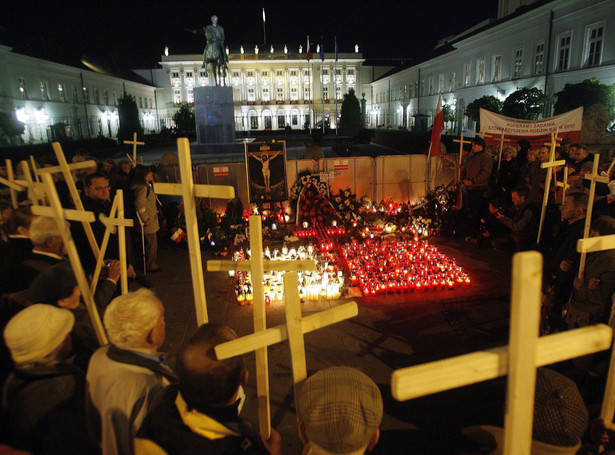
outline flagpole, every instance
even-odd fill
[[[335,131],[336,137],[338,134],[338,111],[337,88],[337,79],[336,81],[337,74],[338,50],[336,36],[334,37],[335,47],[335,53],[334,76],[334,85],[335,107]]]
[[[312,81],[312,71],[310,62],[311,58],[311,51],[310,47],[309,34],[307,37],[307,50],[306,55],[308,62],[308,109],[309,110],[308,125],[310,136],[312,132],[312,111],[313,113],[312,104],[312,95],[311,91]]]
[[[320,52],[321,60],[321,87],[322,109],[322,118],[321,120],[323,137],[325,133],[325,111],[324,88],[324,78],[323,74],[324,62],[324,48],[323,37],[321,36]]]
[[[263,25],[264,41],[265,45],[267,43],[266,36],[266,23],[265,8],[263,8]]]

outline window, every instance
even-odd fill
[[[254,77],[254,71],[252,70],[248,70],[246,73],[247,77]]]
[[[434,79],[433,75],[431,76],[429,76],[429,89],[428,94],[433,94],[434,92]]]
[[[542,75],[544,72],[544,42],[542,42],[537,44],[535,48],[534,69],[534,75]]]
[[[83,93],[83,98],[85,103],[88,104],[90,103],[89,97],[89,93],[87,88],[86,87],[82,87]]]
[[[177,88],[175,88],[174,91],[173,100],[175,104],[181,104],[182,102],[181,89]]]
[[[99,92],[97,88],[94,88],[93,91],[93,96],[94,104],[100,104],[99,96]]]
[[[522,48],[519,48],[514,51],[513,75],[513,79],[520,78],[522,75],[523,66],[522,68],[523,51]]]
[[[141,96],[139,96],[138,100],[139,108],[143,108],[143,101]]]
[[[276,90],[276,99],[278,102],[284,100],[284,92],[283,88],[279,87]]]
[[[261,75],[264,79],[265,78],[269,77],[269,72],[267,70],[263,70],[262,72],[261,70]]]
[[[471,69],[471,62],[466,62],[465,65],[464,85],[466,87],[470,85]]]
[[[62,83],[58,83],[58,90],[59,100],[62,102],[66,102],[66,97],[64,84]]]
[[[20,95],[21,99],[28,99],[28,95],[26,86],[26,82],[24,78],[19,78],[18,81],[18,88]]]
[[[298,91],[297,87],[291,87],[290,92],[290,97],[291,101],[297,101],[298,99]]]
[[[186,71],[185,76],[185,78],[192,78],[193,76],[193,72],[191,71]]]
[[[309,101],[310,99],[310,87],[308,86],[309,87],[304,87],[304,100]]]
[[[336,86],[335,89],[335,94],[336,100],[341,101],[342,98],[341,93],[341,88],[340,86]]]
[[[495,57],[494,55],[493,66],[493,81],[498,83],[501,79],[502,64],[502,60],[500,55],[496,55]]]
[[[251,113],[250,118],[250,128],[253,129],[258,129],[258,118],[256,114],[257,113]]]
[[[298,124],[298,115],[296,111],[295,112],[294,110],[291,118],[291,122],[293,126],[297,126]]]
[[[255,102],[255,90],[253,87],[249,87],[247,90],[247,94],[248,102]]]
[[[41,80],[40,83],[41,99],[45,101],[49,100],[49,95],[48,84],[46,80]]]
[[[425,93],[425,81],[423,78],[421,81],[420,92],[420,96],[423,96]]]
[[[113,105],[117,106],[118,102],[117,104],[117,96],[116,92],[113,92]]]
[[[557,71],[563,71],[569,68],[570,51],[571,45],[571,34],[570,32],[564,35],[563,35],[558,38],[558,48]]]
[[[188,88],[187,89],[187,95],[186,99],[187,103],[194,104],[194,94],[193,89],[194,88],[190,87]],[[146,101],[147,103],[147,98]]]
[[[323,98],[326,100],[330,99],[329,98],[329,88],[328,86],[324,86],[323,89]]]
[[[77,103],[79,102],[78,97],[77,87],[73,86],[73,90],[72,95],[73,103]]]
[[[276,77],[283,77],[284,75],[284,71],[282,70],[276,70]]]
[[[455,90],[456,82],[456,73],[454,72],[451,73],[450,86],[450,90],[451,92]]]
[[[483,58],[478,60],[478,84],[484,84],[485,80],[485,59]]]
[[[444,74],[440,74],[439,77],[438,88],[438,92],[440,92],[444,91]],[[405,87],[404,92],[407,92],[407,90]]]
[[[285,116],[283,112],[281,112],[277,114],[277,118],[278,128],[284,128],[285,126]]]
[[[270,95],[269,88],[263,88],[262,91],[262,101],[267,102],[271,101],[270,100]]]
[[[180,76],[179,77],[179,73],[178,71],[174,71],[173,73],[172,71],[172,78],[179,78]]]
[[[103,91],[103,101],[105,105],[108,105],[109,103],[108,91],[105,88]]]
[[[184,77],[184,83],[189,87],[194,85],[194,82],[193,71],[186,71]]]
[[[587,35],[586,56],[587,54],[586,63],[585,61],[586,66],[596,66],[600,64],[602,51],[603,37],[603,24],[598,26],[592,26],[588,27]]]

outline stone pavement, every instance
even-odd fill
[[[355,299],[359,307],[358,317],[306,334],[305,341],[308,375],[328,366],[345,365],[360,369],[380,385],[385,403],[381,440],[374,453],[457,453],[460,428],[469,424],[496,423],[502,420],[505,379],[496,380],[403,403],[395,402],[390,395],[390,375],[395,369],[505,344],[508,336],[511,255],[505,252],[483,249],[456,239],[437,238],[430,240],[471,274],[472,282],[455,290],[427,291]],[[163,349],[171,354],[170,363],[174,364],[174,355],[184,340],[194,332],[196,326],[187,250],[162,240],[159,251],[162,272],[148,276],[166,309],[167,338]],[[270,385],[272,426],[282,434],[284,454],[301,454],[301,444],[297,435],[288,343],[282,343],[269,348]],[[239,306],[236,301],[232,281],[227,272],[206,272],[205,279],[209,321],[230,325],[240,336],[253,333],[252,306]],[[251,379],[246,391],[248,397],[242,416],[257,423],[254,353],[246,356]],[[284,323],[283,303],[275,302],[267,307],[267,327]],[[345,301],[306,301],[303,305],[303,315],[326,309]],[[204,261],[210,258],[204,253]]]

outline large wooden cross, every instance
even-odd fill
[[[91,293],[94,294],[97,286],[99,277],[101,272],[108,243],[111,234],[115,234],[117,230],[118,239],[119,257],[121,274],[120,282],[122,295],[128,292],[127,262],[126,245],[126,235],[125,231],[126,227],[132,227],[134,224],[133,220],[124,218],[124,209],[123,190],[117,190],[116,194],[113,201],[109,216],[108,217],[101,213],[99,216],[99,221],[105,225],[105,230],[100,248],[100,254],[97,260],[91,284]]]
[[[208,321],[203,269],[198,228],[195,197],[203,197],[226,199],[231,199],[235,197],[235,192],[232,186],[194,184],[189,142],[187,138],[177,138],[181,183],[154,183],[154,191],[159,194],[182,196],[183,201],[186,224],[186,232],[188,244],[190,264],[196,312],[196,319],[199,326]]]
[[[311,271],[316,270],[315,260],[281,261],[265,261],[263,256],[262,225],[261,217],[257,215],[251,215],[249,221],[249,230],[251,257],[249,261],[226,261],[216,260],[207,262],[208,271],[227,271],[231,270],[244,271],[250,271],[253,288],[253,309],[254,329],[255,335],[267,331],[264,292],[264,271]],[[260,430],[261,436],[267,440],[270,435],[270,415],[268,358],[266,345],[255,348],[252,344],[248,352],[252,350],[256,350],[257,384],[257,388]]]
[[[71,266],[81,292],[81,296],[85,304],[87,310],[99,343],[101,345],[107,344],[108,342],[94,299],[93,295],[90,291],[89,283],[84,272],[78,252],[69,229],[66,225],[65,219],[65,215],[68,211],[62,207],[51,174],[46,173],[41,175],[50,207],[33,207],[33,213],[40,209],[43,210],[49,209],[56,222],[66,249]],[[73,211],[83,213],[83,221],[86,222],[86,214],[89,214],[88,220],[93,221],[95,216],[92,212],[78,211]]]
[[[554,183],[555,187],[561,187],[562,189],[562,193],[561,200],[562,204],[566,197],[566,194],[569,188],[570,188],[570,184],[568,184],[568,171],[569,171],[567,166],[565,166],[564,169],[564,173],[562,182],[557,181],[557,176],[555,175],[553,176],[554,180]]]
[[[558,137],[559,127],[551,135],[551,142],[543,144],[546,146],[550,146],[550,153],[549,160],[541,164],[541,168],[547,168],[548,170],[545,179],[545,185],[541,210],[541,214],[539,223],[537,239],[537,244],[539,244],[541,239],[541,235],[549,197],[551,180],[553,172],[553,168],[565,164],[565,160],[561,160],[555,161],[555,149],[561,138]]]
[[[398,400],[407,400],[496,378],[508,374],[503,455],[530,454],[531,450],[535,381],[537,367],[604,350],[611,348],[612,329],[604,324],[572,330],[538,338],[541,294],[542,258],[538,251],[516,253],[513,259],[513,275],[511,301],[510,339],[509,345],[406,368],[393,372],[391,380],[392,396]]]
[[[14,179],[14,173],[12,165],[12,161],[10,159],[6,159],[5,161],[7,172],[7,179],[3,179],[3,183],[9,187],[10,191],[12,206],[14,209],[18,208],[18,202],[17,193],[23,190],[24,188],[19,189],[20,185],[15,186]],[[8,180],[9,184],[5,183],[6,180]]]
[[[137,146],[140,145],[145,145],[145,142],[141,142],[137,141],[137,134],[135,131],[133,134],[133,139],[132,141],[124,140],[123,143],[126,144],[132,144],[133,146],[133,154],[131,158],[131,156],[127,154],[128,157],[132,164],[133,168],[137,165]]]
[[[461,183],[462,162],[463,154],[463,145],[466,144],[471,144],[471,141],[464,141],[464,137],[463,132],[462,132],[459,140],[455,139],[452,141],[459,143],[459,153],[458,168],[459,168],[458,172],[458,176],[457,180]]]

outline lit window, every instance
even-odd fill
[[[523,50],[520,48],[514,51],[513,77],[514,78],[521,78],[523,69],[522,65],[523,55]]]
[[[279,112],[277,115],[278,128],[280,128],[280,129],[285,127],[285,115],[283,112]]]
[[[340,86],[336,86],[335,89],[335,96],[337,101],[341,101],[342,98],[341,93],[342,93],[341,88]]]
[[[304,100],[309,101],[310,99],[310,88],[311,87],[307,86],[305,87],[304,88]]]
[[[534,75],[542,75],[544,71],[544,42],[542,42],[537,44],[535,48],[534,69]]]
[[[278,87],[276,90],[276,100],[279,101],[283,101],[284,99],[284,92],[283,88]]]
[[[99,99],[99,93],[97,88],[94,88],[93,91],[94,104],[100,104]]]
[[[41,99],[45,101],[49,100],[49,97],[48,84],[46,80],[41,80],[40,83]]]
[[[103,100],[105,105],[108,105],[109,103],[108,91],[105,88],[103,91]]]
[[[269,88],[263,88],[262,91],[262,100],[265,102],[269,102],[270,100],[270,95]]]
[[[188,88],[187,91],[187,98],[186,96],[187,103],[193,104],[194,103],[194,99],[193,88]]]
[[[26,86],[26,82],[24,78],[20,78],[19,77],[18,82],[20,97],[23,99],[28,99],[28,95]]]
[[[291,87],[290,92],[290,99],[293,101],[297,101],[298,99],[298,91],[297,87]]]
[[[455,90],[456,80],[456,74],[457,73],[453,72],[451,74],[450,86],[450,90],[451,92]],[[414,97],[414,94],[413,95]]]
[[[175,104],[181,104],[182,102],[181,89],[175,88],[173,94],[173,100]]]
[[[465,67],[464,86],[466,86],[466,87],[470,85],[471,71],[471,62],[467,62],[465,63]]]
[[[478,84],[484,84],[485,80],[485,60],[483,59],[479,59],[478,64]]]
[[[434,79],[433,75],[429,77],[429,81],[428,94],[433,94],[434,92]]]
[[[248,103],[249,102],[254,102],[255,100],[255,90],[253,87],[249,87],[247,90]]]
[[[600,64],[602,51],[603,41],[603,26],[601,25],[599,26],[595,26],[589,27],[588,31],[587,42],[587,53],[586,66],[596,66]]]
[[[117,96],[116,92],[113,92],[113,103],[116,107],[118,103],[117,102]]]
[[[89,93],[87,88],[86,87],[82,87],[83,93],[83,98],[85,103],[88,104],[90,103],[89,97]]]
[[[326,100],[330,99],[329,98],[329,88],[326,86],[324,86],[323,89],[323,98]]]
[[[62,102],[66,102],[66,96],[63,83],[58,83],[58,88],[59,100]]]
[[[494,55],[493,66],[493,81],[498,83],[501,79],[502,64],[502,60],[500,55],[496,55],[495,57]]]
[[[73,87],[72,95],[73,103],[75,103],[75,104],[79,102],[78,98],[78,94],[77,89],[74,85]]]
[[[569,66],[570,53],[571,45],[571,34],[567,32],[567,34],[559,37],[558,42],[558,51],[557,70],[562,71],[567,70]]]
[[[139,106],[139,108],[143,108],[143,101],[141,96],[139,96],[138,100]]]
[[[440,74],[439,76],[438,91],[439,92],[445,91],[444,90],[444,74]],[[407,92],[407,89],[405,89],[404,92]]]

